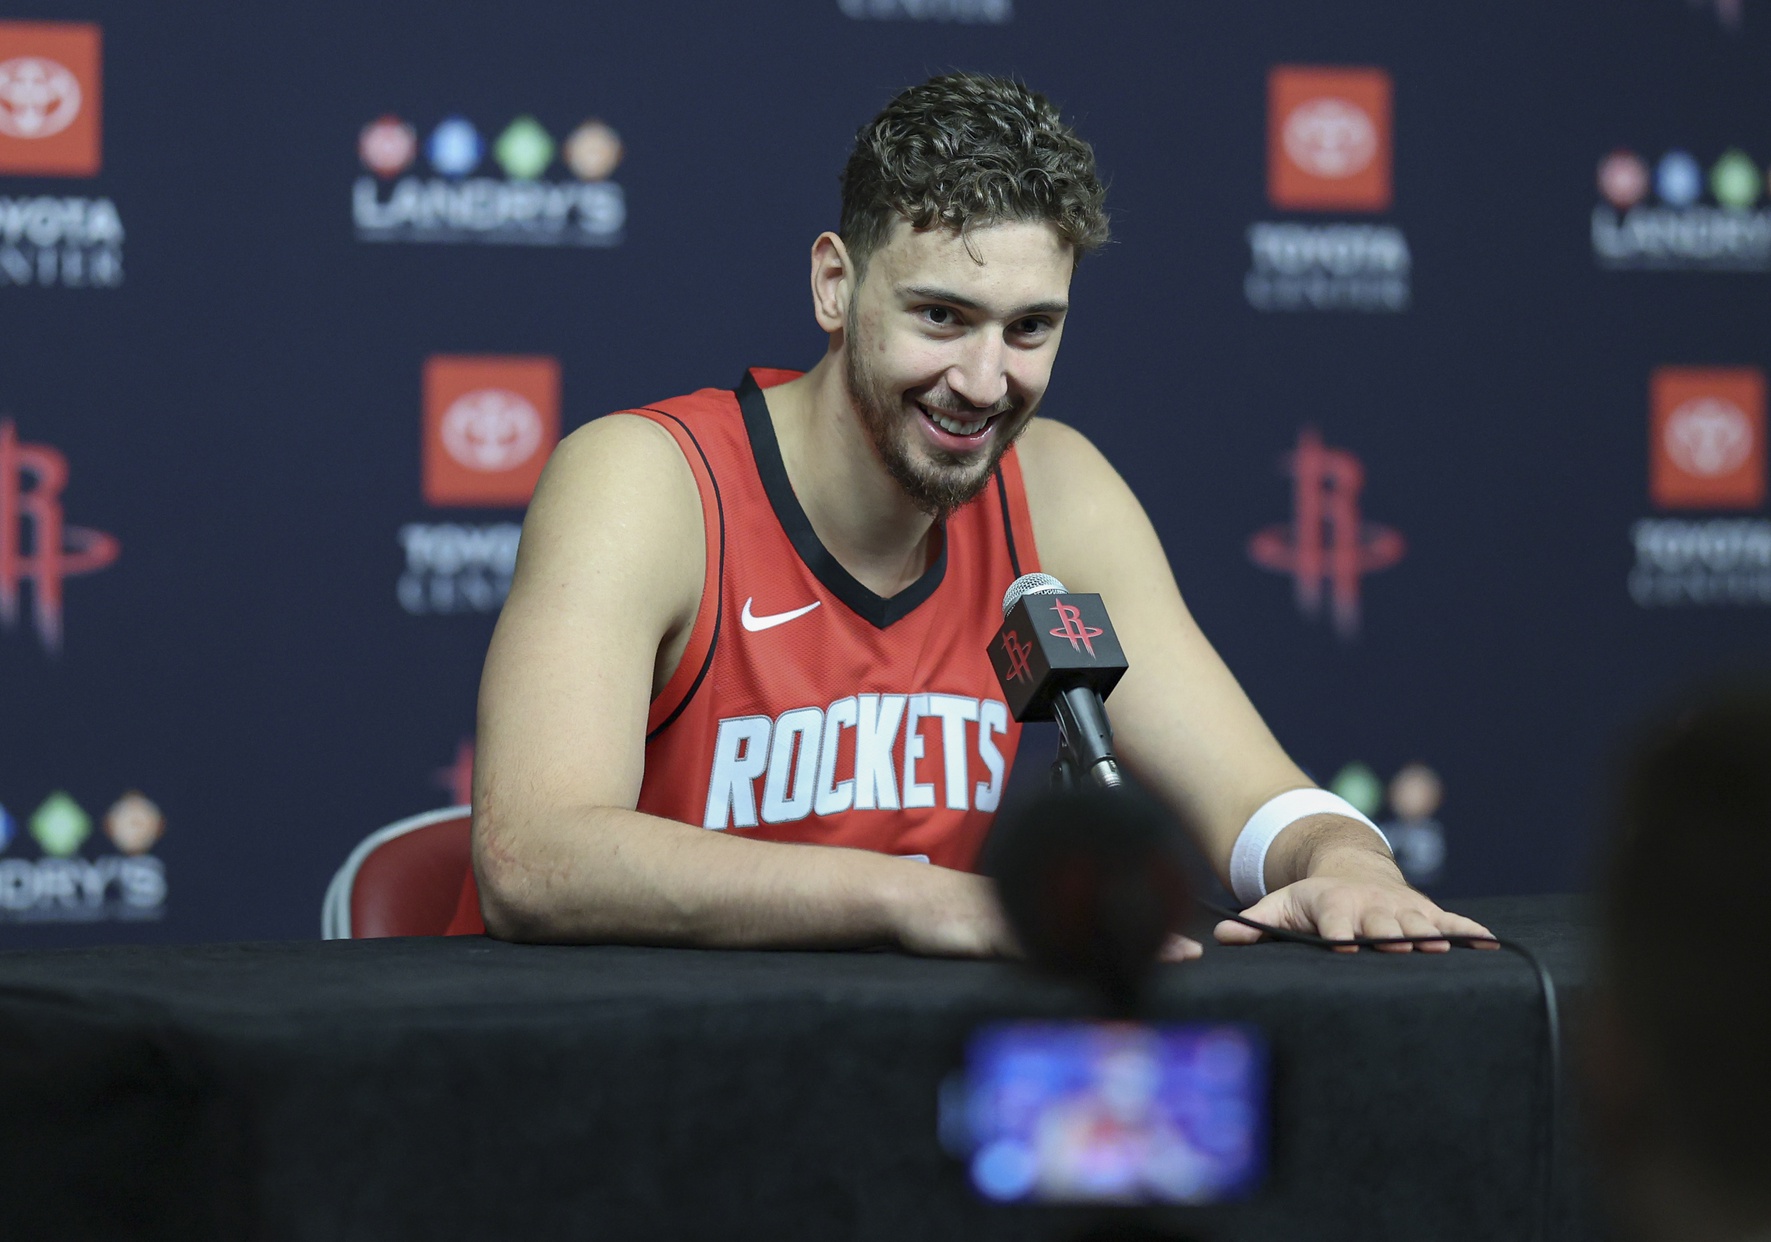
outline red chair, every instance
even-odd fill
[[[330,882],[322,906],[322,935],[324,939],[443,935],[452,920],[471,861],[471,807],[456,806],[409,817],[373,832],[355,848]]]

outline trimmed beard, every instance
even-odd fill
[[[958,457],[934,446],[927,446],[936,463],[932,466],[920,464],[912,458],[911,437],[916,433],[906,425],[903,396],[889,387],[863,362],[864,344],[852,330],[845,351],[845,384],[849,398],[882,464],[916,507],[940,522],[979,495],[988,484],[1000,460],[1031,419],[1038,403],[1017,412],[1013,401],[1006,397],[996,413],[998,420],[1014,418],[1018,422],[1007,435],[994,425],[987,459],[979,464],[974,457]],[[924,403],[932,410],[953,414],[952,407]]]

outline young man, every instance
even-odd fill
[[[1483,933],[1406,886],[1381,836],[1348,805],[1316,789],[1280,749],[1185,609],[1152,526],[1121,478],[1077,431],[1035,416],[1062,338],[1074,265],[1107,238],[1107,221],[1091,152],[1043,98],[1010,81],[958,73],[907,90],[861,133],[844,173],[841,231],[818,236],[810,254],[813,312],[830,345],[809,373],[753,370],[736,392],[709,390],[590,423],[559,446],[529,509],[515,581],[491,645],[481,689],[474,825],[476,883],[465,891],[455,927],[516,939],[779,947],[890,944],[924,954],[983,955],[1014,951],[987,883],[969,872],[1019,742],[986,657],[1006,586],[1035,569],[1105,598],[1131,666],[1108,705],[1122,762],[1201,830],[1204,847],[1257,919],[1337,937]],[[1218,938],[1246,943],[1254,934],[1225,923]]]

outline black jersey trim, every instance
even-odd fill
[[[687,708],[709,673],[717,648],[723,620],[723,578],[726,542],[726,524],[718,481],[704,450],[690,428],[678,416],[650,407],[641,408],[669,419],[682,429],[701,459],[713,489],[720,534],[716,586],[715,590],[716,612],[713,630],[704,662],[686,693],[667,718],[647,734],[644,741],[648,744],[677,720]]]
[[[838,600],[877,629],[884,629],[909,614],[933,595],[943,581],[947,565],[947,543],[944,525],[937,523],[938,554],[934,563],[908,588],[891,597],[880,597],[853,577],[822,544],[798,500],[789,481],[763,391],[747,369],[738,388],[737,393],[754,460],[765,491],[780,524],[808,569]]]
[[[999,465],[995,471],[995,479],[998,489],[1008,555],[1015,578],[1019,579],[1022,575],[1014,534],[1014,527],[1007,492],[1006,479]]]

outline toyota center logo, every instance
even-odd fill
[[[1629,532],[1636,559],[1628,577],[1628,594],[1642,608],[1771,606],[1771,521],[1761,512],[1768,494],[1766,425],[1767,379],[1761,367],[1662,366],[1652,372],[1649,384],[1649,499],[1662,514],[1634,521]]]
[[[1303,170],[1315,176],[1335,180],[1353,176],[1369,167],[1378,152],[1379,142],[1377,128],[1364,110],[1342,98],[1317,98],[1294,109],[1284,123],[1283,141],[1286,152]]]
[[[1702,397],[1685,402],[1668,415],[1663,434],[1667,453],[1680,468],[1696,476],[1714,478],[1728,474],[1744,464],[1752,450],[1754,442],[1752,426],[1746,413],[1733,403],[1713,397]]]
[[[426,360],[423,375],[424,408],[423,495],[434,506],[521,507],[527,504],[560,432],[560,374],[557,360],[544,356],[480,355],[434,355]]]
[[[546,436],[542,416],[528,400],[505,389],[483,389],[460,396],[445,412],[440,429],[441,439],[450,456],[464,467],[481,472],[499,472],[515,469],[532,458]]]
[[[0,63],[0,133],[16,138],[39,139],[50,137],[68,128],[78,116],[82,105],[82,92],[74,73],[58,62],[43,57],[19,57]]]

